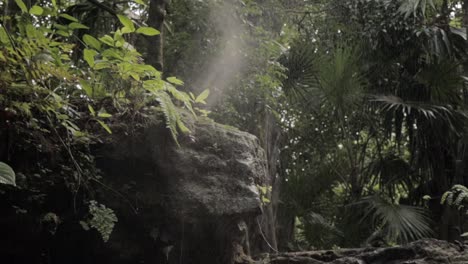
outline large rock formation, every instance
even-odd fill
[[[343,249],[339,250],[317,251],[290,253],[284,253],[270,256],[262,263],[279,264],[324,264],[328,263],[333,264],[450,264],[464,264],[468,263],[468,248],[461,244],[459,245],[451,244],[445,241],[441,241],[433,239],[428,239],[411,243],[405,246],[400,246],[384,248]]]
[[[99,164],[113,188],[120,190],[130,182],[134,184],[131,191],[125,195],[138,202],[137,215],[133,215],[126,204],[116,200],[106,201],[110,208],[116,208],[121,217],[117,225],[116,232],[111,238],[110,244],[114,251],[129,251],[121,241],[132,236],[134,222],[132,218],[140,218],[140,224],[148,238],[145,243],[152,240],[155,250],[155,259],[169,263],[230,263],[249,262],[250,239],[257,241],[262,232],[256,218],[262,214],[262,205],[259,187],[264,185],[267,180],[267,171],[265,154],[256,137],[228,126],[220,125],[204,117],[197,120],[187,119],[187,125],[191,132],[179,138],[180,147],[174,143],[165,129],[157,125],[146,129],[144,136],[133,140],[117,139],[119,143],[103,147]]]
[[[0,207],[4,215],[0,220],[0,233],[4,234],[0,242],[3,254],[0,263],[56,264],[60,263],[81,264],[102,263],[125,264],[144,263],[181,264],[210,264],[251,263],[251,248],[255,248],[254,253],[260,252],[259,241],[265,241],[261,216],[265,210],[262,200],[268,181],[268,170],[265,154],[257,138],[251,134],[201,118],[196,119],[185,118],[191,132],[179,137],[180,147],[174,141],[163,124],[153,124],[141,129],[140,133],[126,134],[129,130],[113,127],[114,136],[93,149],[98,170],[103,177],[86,183],[86,192],[78,193],[89,197],[83,197],[70,193],[63,177],[57,177],[57,182],[39,193],[13,188],[0,188]],[[114,210],[118,220],[108,242],[104,242],[96,229],[85,230],[80,221],[90,217],[86,200],[95,200]],[[53,215],[57,221],[45,221],[47,215]]]

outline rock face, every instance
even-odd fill
[[[242,132],[234,128],[218,124],[208,119],[199,118],[195,121],[188,119],[187,126],[191,132],[179,137],[180,146],[176,145],[163,127],[157,126],[147,128],[143,136],[128,142],[125,138],[118,140],[119,144],[104,147],[101,151],[99,164],[113,188],[123,192],[122,187],[133,181],[132,194],[127,192],[130,198],[138,202],[137,217],[133,216],[127,205],[120,200],[105,201],[106,205],[117,210],[119,221],[109,243],[112,251],[121,253],[130,251],[121,241],[131,238],[135,229],[134,225],[138,225],[142,231],[141,235],[147,238],[143,243],[152,243],[155,257],[143,257],[145,262],[152,261],[158,263],[227,263],[240,263],[249,262],[250,240],[257,241],[261,231],[257,222],[263,211],[259,187],[266,183],[268,175],[265,154],[257,138],[249,133]],[[126,259],[136,261],[138,256],[148,255],[148,250],[135,252],[126,254]],[[133,238],[132,246],[143,241],[137,241]],[[135,223],[135,218],[141,219]]]
[[[200,120],[189,125],[192,134],[182,139],[180,147],[172,145],[161,148],[159,143],[154,142],[153,157],[155,163],[159,165],[159,173],[167,178],[167,194],[171,197],[168,201],[171,215],[178,218],[183,217],[188,221],[197,221],[201,218],[206,217],[238,216],[250,214],[261,214],[261,205],[259,191],[257,185],[261,185],[266,177],[266,163],[263,150],[259,146],[258,139],[252,135],[208,120]]]
[[[417,241],[404,246],[384,248],[348,249],[329,251],[317,251],[279,254],[272,256],[263,263],[278,264],[323,264],[327,263],[336,264],[450,264],[463,264],[468,263],[468,249],[463,245],[459,245],[451,244],[445,241],[441,241],[433,239],[428,239]]]
[[[257,216],[261,214],[262,207],[260,194],[257,186],[261,186],[267,177],[265,154],[259,145],[258,139],[252,135],[233,128],[221,125],[206,119],[187,124],[192,133],[180,140],[180,148],[174,145],[162,146],[155,141],[152,151],[154,161],[158,165],[159,175],[165,178],[166,185],[164,189],[167,217],[180,226],[175,235],[179,243],[175,243],[176,250],[185,249],[179,256],[175,257],[177,264],[181,260],[185,263],[226,263],[243,262],[249,252],[249,231]]]

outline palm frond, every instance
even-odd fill
[[[405,19],[412,15],[417,16],[421,14],[424,16],[426,12],[428,6],[429,6],[435,10],[435,6],[433,0],[404,0],[401,5],[399,9],[399,12],[405,15]]]
[[[305,222],[307,222],[307,224],[315,226],[328,231],[336,235],[341,236],[342,236],[343,233],[335,226],[328,220],[325,217],[318,213],[313,212],[309,212],[305,217]]]
[[[287,70],[285,79],[283,81],[283,88],[286,94],[291,98],[295,100],[307,98],[307,94],[313,86],[317,86],[318,63],[317,62],[319,56],[316,51],[316,47],[306,42],[298,42],[293,45],[289,51],[280,58],[280,62]]]
[[[465,113],[454,109],[449,105],[438,105],[433,103],[409,101],[405,101],[399,97],[391,95],[382,95],[378,96],[374,96],[371,101],[380,103],[380,111],[387,113],[397,113],[407,115],[416,114],[417,117],[423,121],[427,121],[428,124],[438,122],[442,125],[448,127],[453,133],[459,134],[463,132],[465,128],[465,124],[467,120],[467,117]]]
[[[324,96],[324,99],[334,107],[342,110],[347,109],[351,106],[359,102],[359,100],[363,95],[365,84],[364,76],[360,73],[359,56],[359,52],[356,47],[350,46],[352,47],[338,47],[328,55],[325,55],[320,61],[320,70],[318,74],[318,78],[321,90]]]
[[[378,183],[381,189],[386,192],[389,196],[393,197],[397,197],[397,193],[400,186],[408,190],[412,187],[410,174],[411,172],[410,164],[404,159],[393,154],[389,154],[387,155],[383,155],[381,158],[371,162],[370,165],[373,170],[373,174],[377,176],[374,179],[370,184],[371,186]]]
[[[423,208],[396,204],[387,201],[378,195],[363,198],[359,203],[367,204],[365,206],[366,214],[362,220],[369,217],[376,228],[381,228],[383,233],[388,241],[395,241],[399,243],[406,243],[431,236],[434,233],[430,227],[430,220]]]
[[[328,52],[320,54],[313,45],[300,43],[293,46],[287,55],[282,58],[281,62],[288,70],[286,78],[283,82],[283,87],[286,93],[293,99],[301,99],[310,107],[311,103],[315,102],[321,105],[328,104],[333,108],[343,110],[357,103],[362,95],[365,82],[363,76],[360,71],[359,58],[359,53],[356,47],[347,45],[339,46]]]
[[[446,60],[439,60],[439,61],[426,65],[415,77],[418,82],[424,85],[429,92],[431,102],[438,104],[452,105],[456,105],[460,104],[462,100],[461,96],[462,80],[460,76],[459,66],[452,61]]]

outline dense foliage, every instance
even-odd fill
[[[190,132],[183,120],[203,115],[252,133],[259,137],[268,157],[269,172],[274,174],[279,183],[261,187],[265,207],[276,206],[286,214],[276,222],[293,235],[288,241],[280,241],[280,247],[299,249],[405,243],[425,237],[455,240],[465,233],[463,205],[466,201],[467,169],[468,158],[465,153],[467,133],[467,39],[468,3],[444,0],[314,0],[220,1],[216,0],[128,1],[34,1],[10,0],[1,2],[0,50],[0,184],[15,185],[40,195],[53,185],[64,184],[72,197],[75,214],[80,215],[83,228],[98,230],[107,242],[118,217],[111,209],[95,201],[96,188],[109,189],[96,166],[93,151],[95,146],[115,139],[113,134],[140,137],[142,128],[157,123],[164,124],[176,145],[181,134]],[[277,201],[272,198],[272,193],[281,193]]]

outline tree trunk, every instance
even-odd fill
[[[166,14],[167,0],[151,0],[149,6],[148,21],[148,25],[160,31],[159,35],[148,37],[148,42],[147,51],[146,62],[154,67],[159,71],[163,71],[164,67],[163,59],[164,25],[164,21]]]

